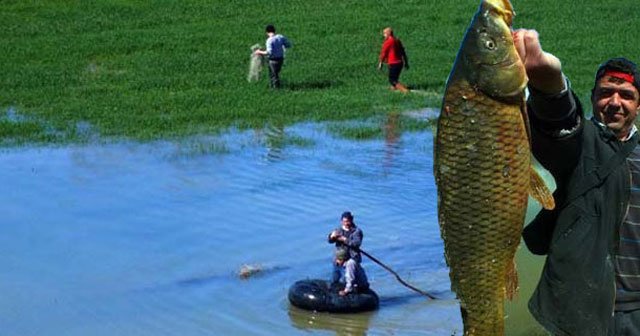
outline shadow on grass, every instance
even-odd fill
[[[433,91],[439,88],[440,87],[442,87],[443,83],[441,82],[425,82],[421,83],[409,84],[407,86],[408,89],[413,90],[429,91]]]
[[[284,85],[284,88],[294,91],[303,90],[320,90],[338,87],[344,84],[340,81],[334,81],[326,80],[324,81],[314,81],[294,83],[288,83]]]

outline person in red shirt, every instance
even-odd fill
[[[386,62],[388,69],[388,76],[392,91],[396,89],[402,92],[408,92],[408,88],[399,82],[400,74],[403,68],[409,69],[409,62],[404,48],[401,41],[395,37],[391,27],[387,27],[383,31],[384,40],[379,58],[378,69],[382,69],[382,64]]]

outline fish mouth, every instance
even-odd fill
[[[505,58],[499,61],[492,63],[486,63],[482,64],[482,66],[489,67],[497,67],[503,69],[503,68],[507,68],[515,66],[519,61],[511,59],[508,55]]]
[[[507,54],[507,56],[503,58],[503,59],[492,63],[486,62],[478,64],[480,67],[488,69],[496,69],[496,68],[500,71],[505,71],[505,69],[509,69],[512,68],[516,69],[522,65],[522,63],[519,59],[519,58],[515,60]],[[522,68],[524,69],[523,65]]]
[[[493,63],[487,63],[479,64],[481,67],[486,69],[484,73],[495,73],[495,76],[491,78],[479,79],[484,85],[480,85],[488,90],[485,92],[495,97],[513,97],[521,95],[527,84],[528,80],[522,63],[519,59],[515,60],[509,57],[505,57],[503,60]]]

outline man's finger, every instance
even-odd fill
[[[540,44],[538,31],[532,30],[527,30],[523,35],[523,43],[525,51],[527,58],[537,58],[541,57],[542,53],[542,48]]]
[[[515,48],[523,63],[525,63],[524,62],[526,58],[526,48],[525,48],[523,36],[525,32],[524,29],[519,29],[512,32],[514,43]]]

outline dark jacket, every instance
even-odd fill
[[[350,230],[344,230],[342,226],[334,230],[338,232],[340,236],[343,236],[347,238],[346,244],[331,238],[331,232],[328,236],[328,243],[335,243],[336,249],[347,248],[349,253],[349,257],[359,263],[360,263],[362,259],[359,249],[362,243],[363,237],[363,231],[354,224]]]
[[[605,335],[613,313],[615,297],[615,274],[613,260],[619,237],[619,227],[624,219],[629,198],[630,184],[629,168],[624,160],[594,186],[578,195],[573,194],[587,181],[598,177],[595,172],[613,158],[625,143],[618,140],[613,133],[593,120],[585,120],[582,109],[575,95],[571,92],[575,100],[575,111],[568,115],[569,121],[580,120],[578,127],[564,135],[556,131],[567,126],[567,120],[544,120],[531,113],[532,135],[532,151],[542,165],[549,170],[556,180],[557,188],[554,193],[557,208],[552,211],[543,211],[524,229],[523,236],[526,244],[533,253],[548,255],[537,287],[529,303],[529,308],[534,317],[547,329],[556,335],[593,336]],[[636,134],[629,142],[635,145],[638,139]]]

